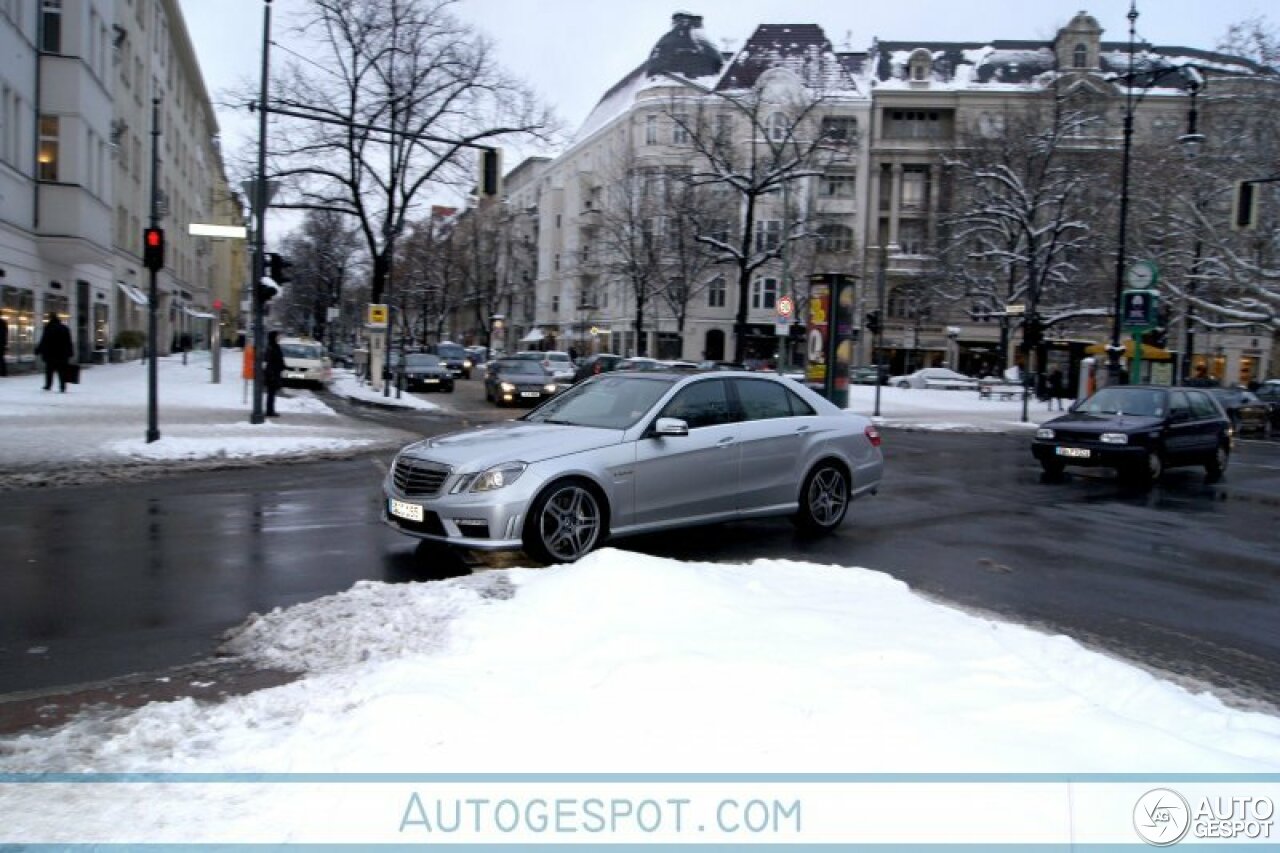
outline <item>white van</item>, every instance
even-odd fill
[[[331,363],[325,352],[322,344],[309,338],[281,338],[279,342],[283,354],[285,366],[282,377],[284,384],[313,384],[319,386],[325,386],[331,379]]]

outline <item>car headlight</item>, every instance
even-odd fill
[[[516,391],[516,386],[514,384],[507,382],[501,382],[500,385],[501,390],[508,393]]]
[[[494,466],[478,474],[468,489],[473,492],[491,491],[502,488],[515,482],[527,468],[527,464],[522,462],[510,462]]]
[[[544,391],[547,393],[555,393],[556,389],[556,385],[549,383],[544,386]]]
[[[1052,439],[1055,437],[1055,433],[1053,429],[1045,428],[1041,428],[1036,431],[1035,437],[1038,439]]]
[[[1128,444],[1128,435],[1123,433],[1103,433],[1100,437],[1100,442],[1108,444]]]
[[[468,369],[472,368],[472,363],[469,359],[465,359],[462,364],[463,368]]]

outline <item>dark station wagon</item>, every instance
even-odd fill
[[[1038,429],[1031,449],[1047,476],[1058,477],[1067,466],[1112,467],[1123,477],[1145,483],[1154,482],[1168,468],[1182,466],[1204,466],[1211,481],[1220,477],[1228,464],[1233,438],[1232,422],[1212,395],[1203,389],[1155,386],[1115,386],[1102,389],[1072,407],[1071,412],[1045,423]]]

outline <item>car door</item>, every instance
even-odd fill
[[[1195,454],[1201,458],[1212,457],[1222,439],[1223,425],[1223,413],[1211,395],[1202,391],[1185,391],[1192,409],[1196,426]]]
[[[796,412],[814,414],[812,409],[780,383],[765,379],[731,379],[741,415],[738,509],[744,512],[794,503],[799,493],[800,462],[803,448],[816,421],[814,417],[795,416]]]
[[[741,424],[731,403],[727,381],[707,378],[682,387],[662,408],[657,417],[679,418],[689,426],[688,434],[683,436],[659,436],[648,433],[637,442],[635,473],[635,502],[634,523],[639,526],[656,525],[678,520],[704,520],[731,516],[736,510],[739,472]]]

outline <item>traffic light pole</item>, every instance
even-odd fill
[[[269,76],[269,55],[271,24],[271,0],[264,0],[263,34],[260,91],[257,175],[253,205],[255,221],[251,288],[253,331],[253,383],[251,424],[262,424],[265,420],[263,409],[263,373],[262,366],[265,349],[265,338],[263,304],[259,296],[260,283],[265,274],[265,226],[268,189],[265,176],[267,135],[267,107]]]
[[[160,439],[158,424],[158,375],[157,371],[158,337],[158,273],[157,264],[148,264],[149,287],[148,318],[148,422],[145,439],[148,444]],[[153,230],[159,228],[159,138],[161,134],[159,122],[161,100],[157,97],[152,100],[152,120],[151,195],[149,226]]]

